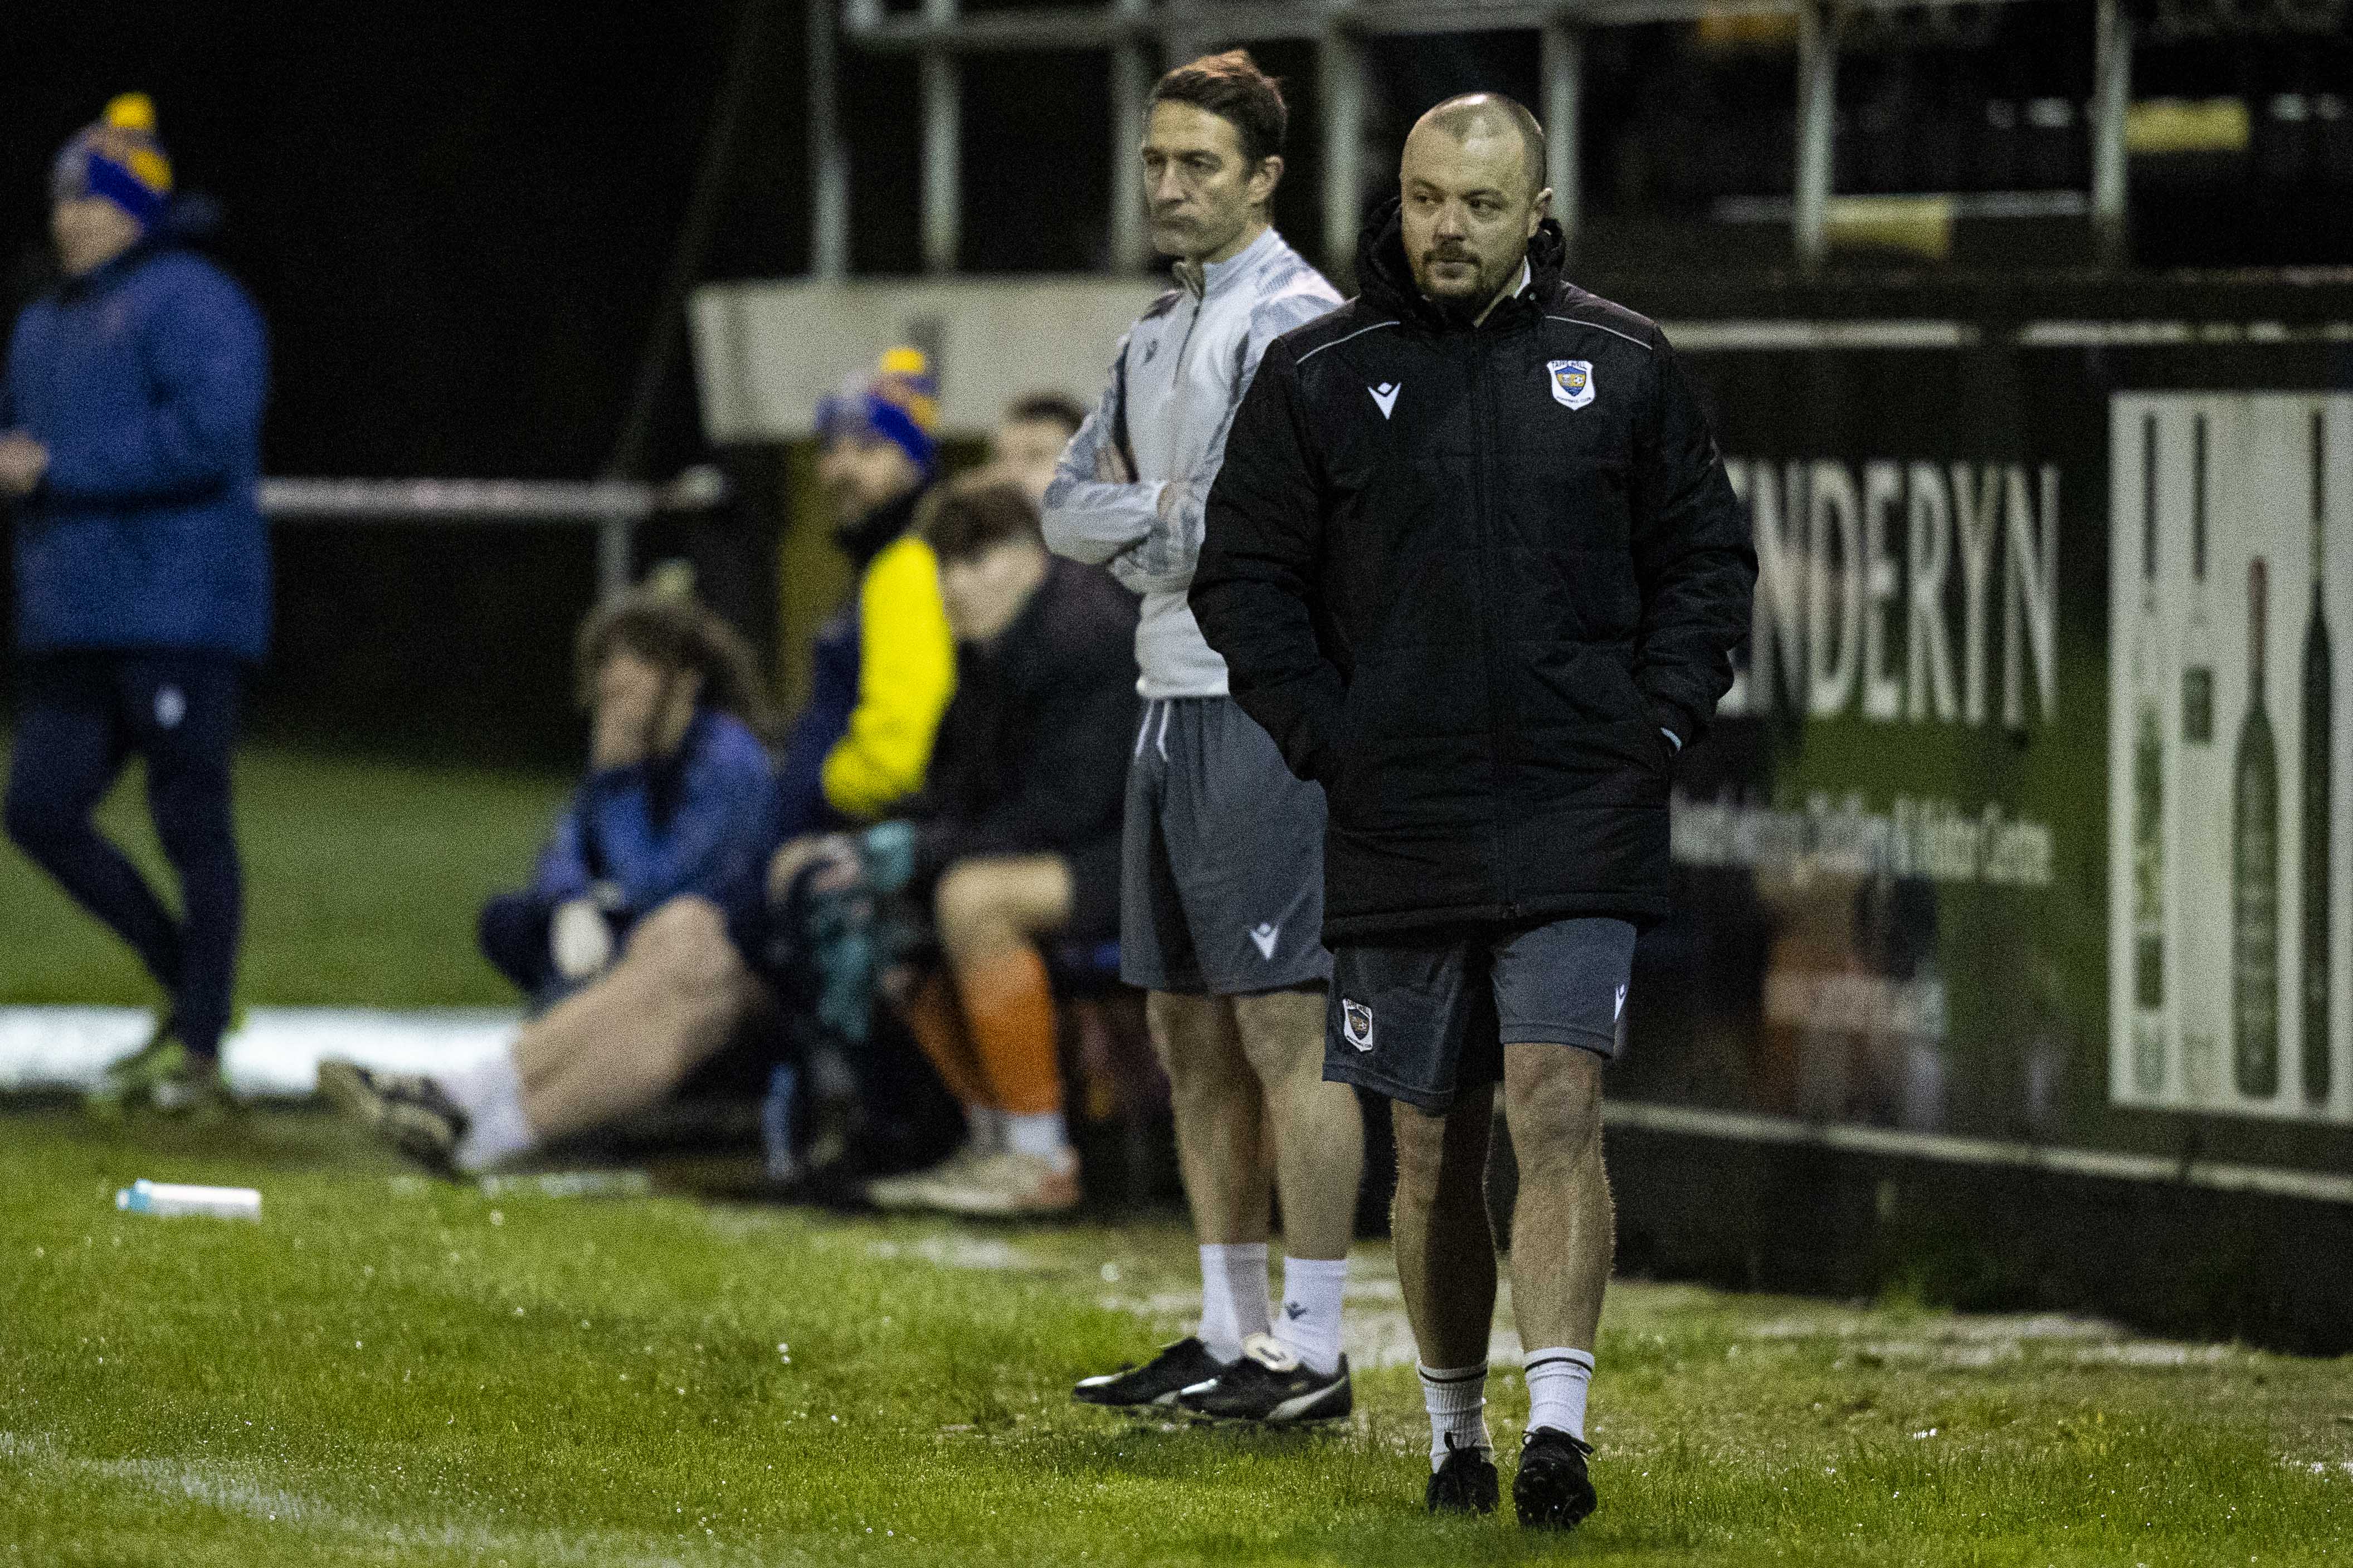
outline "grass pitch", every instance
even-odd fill
[[[248,1003],[393,1007],[512,1005],[513,990],[477,955],[473,925],[480,904],[493,890],[523,885],[569,784],[559,777],[447,765],[416,765],[258,745],[238,753],[235,800],[247,878],[247,929],[238,998]],[[0,1005],[55,1004],[153,1005],[158,993],[131,953],[9,845],[0,842]],[[170,900],[177,887],[153,839],[136,764],[102,806],[98,820]]]
[[[1593,1410],[1602,1511],[1570,1541],[1527,1537],[1507,1520],[1432,1521],[1419,1511],[1426,1433],[1382,1248],[1359,1248],[1351,1308],[1360,1359],[1355,1421],[1330,1434],[1242,1434],[1124,1419],[1069,1405],[1067,1384],[1181,1331],[1191,1249],[1176,1226],[983,1231],[648,1197],[601,1201],[474,1192],[416,1178],[323,1116],[260,1113],[214,1128],[95,1128],[66,1113],[17,1113],[0,1125],[0,1563],[524,1564],[1440,1563],[1566,1558],[1623,1563],[2310,1564],[2353,1560],[2353,1365],[2138,1341],[2069,1319],[1976,1319],[1622,1283],[1610,1299]],[[111,1208],[114,1188],[136,1176],[259,1184],[262,1223],[139,1220]],[[1493,1416],[1508,1443],[1525,1407],[1515,1376],[1496,1379]]]

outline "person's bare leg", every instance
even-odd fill
[[[1505,1047],[1505,1112],[1520,1172],[1511,1259],[1514,1311],[1524,1347],[1524,1373],[1530,1398],[1529,1434],[1550,1430],[1583,1443],[1598,1326],[1614,1252],[1614,1218],[1601,1148],[1601,1057],[1576,1047],[1557,1044],[1512,1044]],[[1525,1461],[1514,1486],[1522,1518],[1570,1526],[1592,1507],[1592,1494],[1573,1457],[1556,1447]]]
[[[1590,1051],[1556,1044],[1525,1044],[1505,1046],[1505,1113],[1519,1174],[1511,1258],[1514,1310],[1525,1347],[1566,1346],[1592,1351],[1614,1253],[1614,1215],[1601,1150],[1601,1058]]]
[[[1432,1116],[1401,1101],[1392,1103],[1398,1172],[1392,1219],[1393,1243],[1402,1297],[1420,1362],[1427,1368],[1458,1369],[1483,1365],[1491,1337],[1497,1278],[1495,1256],[1482,1191],[1493,1114],[1491,1095],[1474,1090],[1443,1116]]]
[[[1351,1087],[1323,1080],[1326,1001],[1322,991],[1291,990],[1234,998],[1233,1008],[1240,1046],[1261,1091],[1265,1122],[1274,1143],[1276,1187],[1282,1197],[1286,1253],[1291,1257],[1323,1260],[1345,1258],[1353,1235],[1364,1152],[1362,1110]]]
[[[1492,1449],[1484,1417],[1487,1363],[1497,1285],[1496,1259],[1484,1197],[1484,1179],[1493,1124],[1493,1092],[1483,1088],[1464,1095],[1445,1115],[1431,1115],[1402,1102],[1391,1102],[1398,1164],[1392,1222],[1393,1244],[1403,1300],[1415,1339],[1419,1383],[1430,1425],[1430,1460],[1434,1473],[1459,1451]]]
[[[1237,997],[1234,1005],[1239,1035],[1264,1099],[1265,1122],[1274,1145],[1284,1228],[1282,1312],[1273,1324],[1277,1339],[1313,1371],[1329,1376],[1341,1360],[1343,1301],[1363,1163],[1363,1113],[1352,1087],[1323,1079],[1326,997],[1322,988],[1289,990]]]
[[[1069,1137],[1059,1058],[1057,1010],[1046,963],[1033,939],[1068,924],[1076,892],[1066,861],[1049,856],[973,858],[953,865],[940,879],[934,898],[935,921],[944,956],[955,977],[962,1015],[994,1110],[1000,1113],[1005,1148],[976,1165],[926,1190],[939,1205],[964,1212],[1035,1212],[1069,1207],[1079,1201],[1077,1160]]]
[[[581,1131],[657,1102],[731,1037],[744,1019],[767,1002],[765,988],[736,952],[716,905],[689,894],[673,900],[650,913],[632,931],[621,960],[608,975],[564,1002],[524,1029],[512,1052],[523,1084],[522,1109],[533,1136],[542,1142]]]
[[[1198,1241],[1203,1246],[1264,1244],[1269,1236],[1271,1163],[1261,1086],[1243,1047],[1232,1001],[1225,997],[1156,992],[1147,994],[1146,1015],[1150,1037],[1169,1077],[1181,1176]]]
[[[1197,1235],[1202,1283],[1202,1309],[1195,1336],[1217,1361],[1229,1363],[1240,1356],[1242,1342],[1271,1328],[1267,1249],[1275,1148],[1260,1083],[1244,1049],[1231,998],[1152,991],[1145,999],[1148,1031],[1170,1079],[1180,1171]]]
[[[942,878],[934,900],[940,943],[952,966],[960,971],[997,956],[1030,947],[1034,938],[1060,928],[1070,920],[1075,892],[1067,863],[1057,855],[980,858],[957,863]]]

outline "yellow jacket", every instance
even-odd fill
[[[862,822],[877,819],[922,786],[930,761],[937,728],[955,687],[955,649],[939,585],[936,556],[927,542],[910,533],[886,547],[871,563],[860,584],[860,664],[858,700],[846,732],[825,757],[820,779],[827,802],[838,812]]]

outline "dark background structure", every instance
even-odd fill
[[[276,338],[278,383],[268,441],[272,471],[295,474],[588,476],[609,457],[690,197],[731,47],[749,35],[756,57],[701,278],[778,277],[805,269],[808,247],[800,0],[686,0],[656,8],[613,4],[464,5],[444,3],[391,8],[126,5],[18,7],[0,62],[0,258],[17,265],[9,306],[37,282],[50,156],[118,90],[151,92],[185,185],[215,195],[227,218],[218,251],[264,302]],[[2091,78],[2087,6],[2023,3],[1855,19],[1842,37],[1837,191],[1845,194],[2083,186],[2089,161],[2080,111],[2062,124],[2033,104],[2082,104]],[[1598,273],[1666,278],[1723,267],[1721,246],[1682,246],[1652,219],[1704,218],[1715,202],[1788,191],[1793,92],[1786,37],[1662,26],[1599,30],[1590,42],[1584,137]],[[2273,32],[2141,38],[2134,95],[2245,98],[2254,132],[2244,156],[2135,167],[2136,258],[2147,265],[2263,266],[2353,262],[2353,120],[2272,106],[2353,89],[2353,47],[2341,34]],[[967,271],[1085,271],[1101,265],[1110,187],[1102,56],[986,56],[972,64],[964,99]],[[913,62],[847,52],[842,98],[853,166],[852,260],[860,274],[917,271],[918,130]],[[1500,33],[1370,41],[1375,109],[1367,140],[1391,153],[1421,106],[1473,85],[1538,96],[1532,37]],[[1310,252],[1327,257],[1347,239],[1320,233],[1314,60],[1305,45],[1261,51],[1286,81],[1297,128],[1278,218]],[[667,385],[647,468],[666,472],[698,454],[691,379],[681,359]],[[747,4],[765,10],[756,31],[740,26]]]

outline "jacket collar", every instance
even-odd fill
[[[1178,285],[1198,301],[1205,301],[1232,287],[1236,281],[1273,258],[1285,245],[1271,223],[1250,244],[1226,260],[1199,266],[1185,261],[1176,262],[1171,270]]]
[[[164,237],[151,234],[139,239],[125,250],[86,274],[63,278],[58,287],[59,298],[71,299],[104,293],[119,284],[150,258],[171,247],[172,242]]]
[[[1368,305],[1398,320],[1438,331],[1472,331],[1470,318],[1430,300],[1415,283],[1403,245],[1400,200],[1392,196],[1373,213],[1363,232],[1356,262],[1361,298]],[[1546,216],[1530,242],[1525,258],[1526,282],[1515,294],[1496,303],[1479,331],[1495,331],[1518,327],[1542,315],[1542,302],[1562,287],[1565,243],[1558,221]]]
[[[850,560],[854,571],[862,574],[877,554],[909,530],[916,509],[929,487],[927,480],[907,494],[873,510],[855,522],[836,528],[834,539]]]
[[[201,247],[216,237],[222,222],[218,208],[209,198],[199,194],[183,193],[174,197],[138,240],[118,256],[80,278],[62,278],[53,288],[61,299],[100,293],[111,289],[152,258],[171,250]]]

